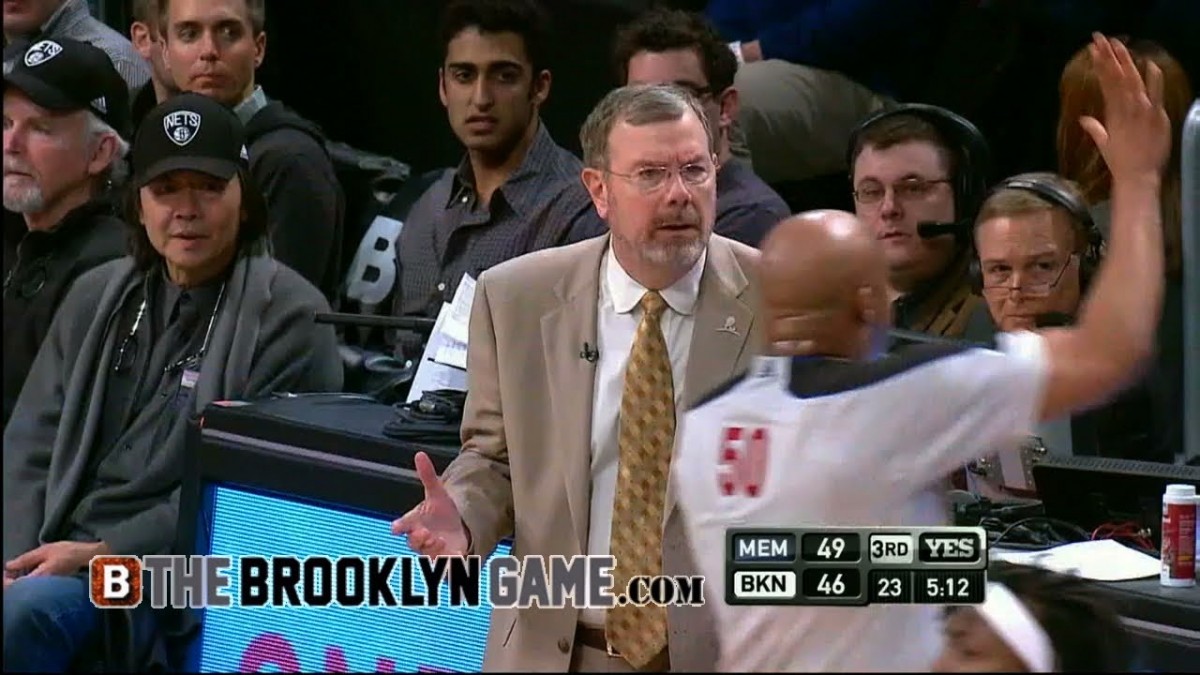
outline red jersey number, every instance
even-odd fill
[[[719,465],[718,481],[721,494],[725,496],[743,496],[756,497],[761,493],[765,479],[768,457],[768,449],[769,439],[767,429],[760,427],[741,427],[731,426],[722,428],[718,461]]]

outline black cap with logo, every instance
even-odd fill
[[[131,150],[135,185],[139,187],[168,172],[178,170],[194,170],[227,180],[235,175],[239,167],[248,163],[244,129],[240,121],[229,108],[204,95],[192,93],[184,93],[172,97],[152,109],[140,124]]]
[[[5,67],[5,84],[21,91],[34,103],[49,110],[60,111],[89,110],[124,137],[129,138],[129,93],[128,86],[104,51],[88,43],[62,38],[36,40],[17,55],[6,54]]]

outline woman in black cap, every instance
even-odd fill
[[[97,554],[147,555],[168,552],[174,540],[187,420],[215,400],[246,400],[276,392],[339,391],[343,381],[334,330],[313,324],[313,312],[329,311],[325,299],[311,283],[262,252],[267,220],[264,200],[248,176],[242,126],[230,111],[204,96],[186,93],[155,107],[141,126],[132,150],[134,181],[126,218],[131,225],[132,255],[98,267],[81,278],[68,295],[33,366],[4,435],[4,670],[64,671],[96,632],[100,617],[89,598],[86,565]]]

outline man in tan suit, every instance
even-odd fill
[[[610,554],[616,558],[616,589],[623,590],[631,574],[695,574],[669,478],[677,415],[746,367],[759,346],[754,249],[712,234],[715,212],[716,139],[699,102],[675,86],[639,86],[617,88],[602,100],[583,125],[584,181],[610,234],[568,246],[535,252],[494,267],[479,276],[470,324],[467,401],[462,430],[463,450],[439,480],[426,456],[418,454],[417,467],[427,492],[423,503],[394,524],[393,532],[408,534],[410,546],[427,555],[489,554],[501,538],[514,534],[514,556]],[[638,608],[626,606],[609,610],[567,608],[495,609],[493,614],[483,670],[590,671],[711,670],[716,664],[716,637],[705,608]]]

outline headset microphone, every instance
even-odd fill
[[[953,235],[964,236],[970,233],[973,224],[969,221],[959,221],[955,222],[922,222],[918,223],[918,234],[923,239],[929,239],[947,235]]]
[[[1074,322],[1073,317],[1069,314],[1058,312],[1049,312],[1038,314],[1034,318],[1036,328],[1064,327],[1071,326]]]

